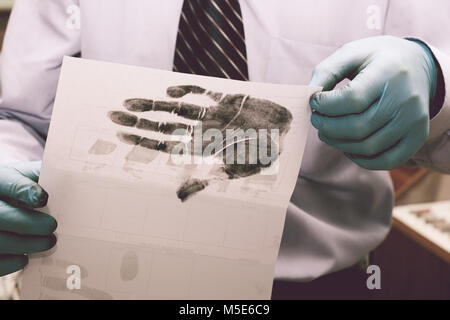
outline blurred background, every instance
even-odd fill
[[[7,22],[9,17],[9,13],[14,1],[12,0],[0,0],[0,38],[2,43]]]
[[[393,225],[390,233],[381,245],[357,265],[348,269],[325,276],[308,283],[274,282],[273,299],[450,299],[450,175],[444,175],[418,168],[400,167],[390,172],[396,193],[396,208],[393,215]],[[0,299],[17,299],[19,295],[16,282],[17,275],[0,278]],[[381,272],[381,290],[368,290],[366,281],[369,276],[366,271],[367,265],[379,265]],[[13,0],[0,0],[0,48],[2,43]]]

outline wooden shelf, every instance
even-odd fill
[[[411,188],[421,179],[427,174],[427,170],[422,168],[403,166],[402,166],[390,171],[391,178],[393,182],[396,200],[400,197],[407,191]]]

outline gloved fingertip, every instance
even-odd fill
[[[18,258],[18,263],[20,267],[20,269],[23,269],[27,264],[28,266],[29,260],[29,259],[27,255],[19,255]]]
[[[54,233],[58,225],[56,219],[50,215],[45,214],[41,214],[39,215],[40,219],[33,225],[32,233],[36,235],[44,236],[48,236]]]
[[[42,245],[44,245],[44,250],[49,250],[55,246],[58,240],[54,234],[50,234],[46,239],[46,243]]]
[[[49,216],[50,218],[48,225],[48,232],[46,233],[50,234],[54,232],[57,228],[58,224],[56,220],[56,219],[51,216]]]
[[[56,244],[57,243],[57,239],[56,235],[52,234],[49,239],[49,249],[53,248]]]
[[[25,268],[29,261],[29,259],[27,255],[20,255],[4,254],[0,254],[0,277],[3,276],[7,275]]]
[[[320,102],[322,95],[322,93],[320,92],[318,92],[314,94],[310,97],[310,99],[309,103],[311,108],[313,112],[318,111],[320,112]]]
[[[38,185],[33,185],[28,191],[30,203],[33,207],[38,208],[43,207],[47,204],[48,198],[48,193]]]
[[[314,112],[311,116],[311,122],[314,127],[318,130],[322,129],[323,123],[320,116],[315,113]]]

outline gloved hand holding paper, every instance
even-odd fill
[[[65,58],[58,87],[39,183],[49,194],[48,205],[42,210],[56,218],[58,243],[51,251],[32,256],[23,281],[23,298],[110,299],[265,299],[270,298],[275,264],[283,230],[286,209],[297,179],[309,127],[310,114],[309,99],[312,93],[319,91],[319,87],[256,83],[221,79],[71,58]]]

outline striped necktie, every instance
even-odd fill
[[[241,80],[248,80],[248,71],[244,31],[240,6],[238,0],[184,0],[179,23],[173,69],[173,71]]]

